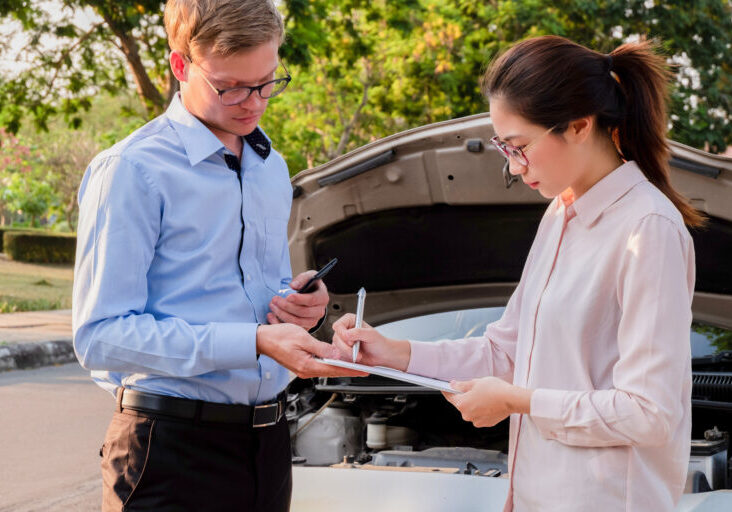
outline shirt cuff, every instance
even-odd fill
[[[440,348],[437,344],[428,342],[423,342],[408,340],[410,344],[410,358],[406,372],[429,377],[437,374],[437,367],[439,363],[439,352]]]
[[[530,416],[542,436],[546,439],[552,439],[561,441],[565,441],[566,439],[562,417],[562,410],[566,391],[553,389],[535,389],[532,393],[530,408]]]
[[[257,367],[256,341],[257,323],[215,323],[213,340],[215,368],[224,370],[229,369],[240,369]]]

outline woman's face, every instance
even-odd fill
[[[547,127],[534,124],[512,111],[500,97],[490,98],[490,112],[495,132],[500,141],[522,149],[528,161],[528,165],[523,165],[514,158],[509,158],[509,169],[511,174],[520,176],[523,182],[532,188],[538,190],[545,198],[552,198],[558,195],[571,186],[575,178],[569,164],[572,160],[567,158],[567,145],[562,136],[547,132]]]

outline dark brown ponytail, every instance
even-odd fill
[[[646,177],[674,203],[688,226],[699,226],[705,220],[669,182],[669,148],[666,140],[668,91],[671,74],[662,57],[654,52],[654,47],[648,40],[623,44],[608,55],[601,54],[561,37],[545,36],[526,40],[515,45],[491,64],[482,81],[483,92],[487,96],[499,96],[519,114],[531,122],[547,127],[557,126],[556,131],[564,131],[572,120],[591,115],[596,115],[598,127],[611,134],[625,160],[635,160]]]

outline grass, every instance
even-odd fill
[[[0,254],[0,313],[62,309],[67,309],[71,307],[71,301],[73,273],[73,264],[45,264],[10,261],[5,254]]]

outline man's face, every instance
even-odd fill
[[[224,57],[213,53],[207,48],[192,58],[194,63],[186,60],[186,80],[181,81],[181,94],[185,107],[225,143],[236,138],[249,134],[256,128],[269,100],[263,99],[254,91],[245,101],[233,106],[224,106],[211,86],[220,90],[243,86],[255,86],[274,79],[278,64],[278,46],[275,39],[268,43]]]

